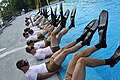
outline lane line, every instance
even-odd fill
[[[0,52],[6,49],[7,48],[2,48],[1,50],[0,48]]]
[[[0,58],[2,58],[6,56],[7,56],[7,55],[20,50],[26,47],[26,46],[22,47],[15,48],[12,50],[6,52],[0,55]]]

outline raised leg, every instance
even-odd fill
[[[62,26],[61,25],[57,25],[59,26],[53,31],[53,34],[57,35],[61,30]]]
[[[39,26],[41,26],[45,23],[46,19],[44,17],[39,24]]]
[[[68,48],[72,47],[77,44],[76,40],[63,47],[64,49],[68,49]]]
[[[57,39],[55,34],[53,32],[51,35],[51,47],[55,47],[59,46],[58,39]]]
[[[66,49],[63,48],[63,51],[56,56],[54,60],[54,61],[57,65],[61,65],[62,63],[65,59],[67,55],[71,53],[76,51],[82,47],[82,45],[80,44],[77,45],[70,48]]]
[[[66,28],[66,29],[59,33],[58,34],[57,38],[58,42],[59,43],[60,43],[62,36],[68,32],[69,30],[69,28]]]
[[[39,18],[35,20],[34,25],[36,25],[42,22],[42,18],[44,18],[42,16],[40,17]]]
[[[48,28],[48,33],[46,38],[48,38],[51,34],[54,29],[54,26],[50,26],[49,30]]]
[[[56,36],[61,30],[62,27],[61,25],[58,25],[58,27],[51,33]],[[47,39],[48,41],[51,41],[51,36],[49,36]],[[53,25],[51,27],[55,27]],[[58,44],[60,41],[58,41]],[[60,35],[59,36],[60,36]],[[59,40],[59,39],[58,40]]]
[[[80,52],[74,55],[71,60],[67,69],[66,76],[67,79],[67,75],[70,74],[72,75],[75,67],[76,66],[76,62],[77,62],[79,58],[83,57],[87,57],[91,55],[91,54],[97,50],[99,50],[94,46],[92,47],[91,47]]]
[[[82,57],[78,60],[73,73],[72,80],[85,80],[86,72],[86,66],[94,67],[104,65],[105,63],[105,61],[104,60],[94,59],[87,58],[83,57]]]

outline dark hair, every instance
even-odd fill
[[[25,21],[26,22],[31,18],[27,18],[26,16]]]
[[[28,21],[24,24],[27,26],[29,26],[30,22]]]
[[[25,43],[29,46],[32,42],[33,43],[35,41],[29,40]]]
[[[25,22],[29,21],[27,20],[29,19],[25,19]]]
[[[27,17],[26,17],[25,19],[31,19]]]
[[[24,60],[20,60],[16,63],[16,67],[21,70],[21,67],[28,66],[29,66],[29,62],[25,59]]]
[[[27,33],[23,33],[24,38],[25,36],[26,35],[30,35]]]
[[[30,51],[35,48],[33,46],[28,46],[24,49],[26,49],[26,52],[31,53]],[[31,47],[31,49],[29,48]]]
[[[33,34],[35,32],[31,29],[29,30],[28,31],[29,34]]]
[[[24,32],[28,32],[30,29],[31,28],[28,28],[24,29]]]
[[[30,53],[30,51],[29,47],[24,48],[26,49],[26,52]]]

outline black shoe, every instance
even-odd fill
[[[106,40],[106,35],[108,22],[108,11],[104,10],[100,13],[98,24],[98,28],[99,38],[99,43],[101,43],[101,42],[105,44],[101,47],[103,48],[106,48],[107,47]]]
[[[75,27],[75,23],[74,25],[75,22],[74,22],[76,11],[76,7],[72,10],[70,18],[71,22],[70,26],[68,27],[70,28]]]
[[[84,41],[87,34],[92,26],[95,24],[96,20],[92,20],[84,29],[83,33],[77,40],[77,42]]]
[[[97,19],[93,25],[92,25],[90,29],[88,27],[88,31],[86,36],[83,42],[82,43],[83,47],[85,45],[88,45],[89,47],[90,43],[90,42],[94,34],[97,29],[98,25],[98,21]]]
[[[112,57],[109,58],[112,60],[112,61],[110,65],[110,67],[114,67],[116,63],[117,64],[119,62],[120,58],[120,45],[116,50]]]

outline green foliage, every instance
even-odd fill
[[[35,0],[11,0],[11,3],[15,11],[20,11],[24,8],[26,11],[30,8],[35,9]]]
[[[25,9],[26,13],[28,10],[35,9],[36,9],[36,0],[2,0],[1,4],[0,2],[0,8],[1,6],[4,10],[2,12],[4,15],[3,16],[10,14],[15,14],[19,12],[23,9]],[[44,0],[38,0],[39,6],[39,7],[44,6],[45,2]],[[49,2],[54,1],[56,0],[48,0]],[[7,6],[4,6],[4,4],[7,4]],[[9,3],[9,4],[8,5],[8,3]]]
[[[15,13],[19,12],[23,9],[25,9],[27,13],[28,9],[35,9],[36,7],[36,2],[35,1],[37,0],[2,0],[2,2],[0,4],[0,9],[2,6],[3,10],[3,14],[6,15],[12,13],[12,14]],[[7,4],[7,6],[4,6],[4,4]],[[11,4],[8,4],[9,3]]]

